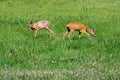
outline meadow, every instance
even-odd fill
[[[120,0],[0,0],[0,80],[120,80]],[[81,39],[78,39],[78,32],[74,32],[71,36],[71,43],[66,36],[64,42],[62,39],[63,35],[66,30],[66,24],[73,21],[78,22],[84,24],[90,28],[96,28],[96,37],[90,37],[90,39],[87,38],[86,35],[82,34]],[[32,20],[34,22],[41,20],[49,20],[51,23],[50,27],[54,32],[55,34],[53,38],[50,38],[49,32],[45,30],[41,30],[38,32],[37,39],[34,39],[34,31],[30,30],[29,32],[28,29],[27,22]]]

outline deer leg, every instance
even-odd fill
[[[36,39],[37,35],[38,30],[35,30],[35,31],[34,35]]]
[[[49,28],[44,28],[50,32],[50,36],[54,36],[54,32]]]
[[[85,34],[86,34],[89,39],[90,39],[90,37],[89,33],[88,33],[85,31],[80,31]]]
[[[72,30],[68,32],[68,37],[70,41],[71,41],[70,37],[72,33],[74,30]]]
[[[89,33],[85,32],[84,33],[89,37],[90,37]]]
[[[66,31],[63,36],[63,41],[66,36],[67,34],[68,36],[68,31]]]
[[[85,34],[86,34],[88,39],[91,40],[91,38],[89,33],[85,32]]]

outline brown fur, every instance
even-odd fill
[[[81,37],[80,34],[83,33],[89,36],[89,34],[94,35],[92,36],[96,36],[94,28],[93,30],[92,30],[88,28],[83,24],[82,24],[75,22],[70,22],[72,23],[68,23],[67,26],[67,30],[64,34],[63,39],[64,41],[64,37],[67,35],[70,41],[70,37],[73,31],[78,31],[79,33],[79,37],[78,35],[79,39]]]

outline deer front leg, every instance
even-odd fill
[[[89,33],[85,32],[84,33],[89,37],[90,37]]]
[[[36,39],[37,35],[38,30],[35,30],[34,36]]]
[[[89,40],[90,38],[89,32],[88,34],[86,31],[85,31],[80,31],[83,33],[88,37]]]
[[[52,36],[53,37],[54,36],[54,32],[49,28],[44,28],[50,32],[50,38]]]
[[[70,37],[72,33],[74,30],[70,30],[72,31],[68,32],[68,37],[69,41],[71,41]]]
[[[67,34],[68,36],[68,31],[66,31],[63,36],[63,41],[66,36]]]
[[[89,33],[88,34],[85,30],[81,30],[80,32],[86,34],[88,36],[90,36]]]

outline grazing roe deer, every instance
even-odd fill
[[[79,33],[78,37],[80,40],[81,35],[80,37],[80,34],[83,33],[89,36],[89,34],[94,35],[92,36],[96,36],[96,30],[94,29],[92,30],[88,28],[83,24],[75,22],[70,22],[72,23],[68,23],[67,26],[67,31],[64,33],[63,38],[64,41],[64,38],[67,34],[70,41],[70,36],[74,30],[78,31]]]
[[[31,29],[35,31],[34,35],[36,39],[37,33],[40,29],[45,29],[50,32],[50,35],[53,36],[54,32],[49,28],[50,24],[51,23],[47,20],[43,20],[41,21],[37,21],[39,22],[32,23],[32,21],[28,23],[28,30],[30,30]]]

